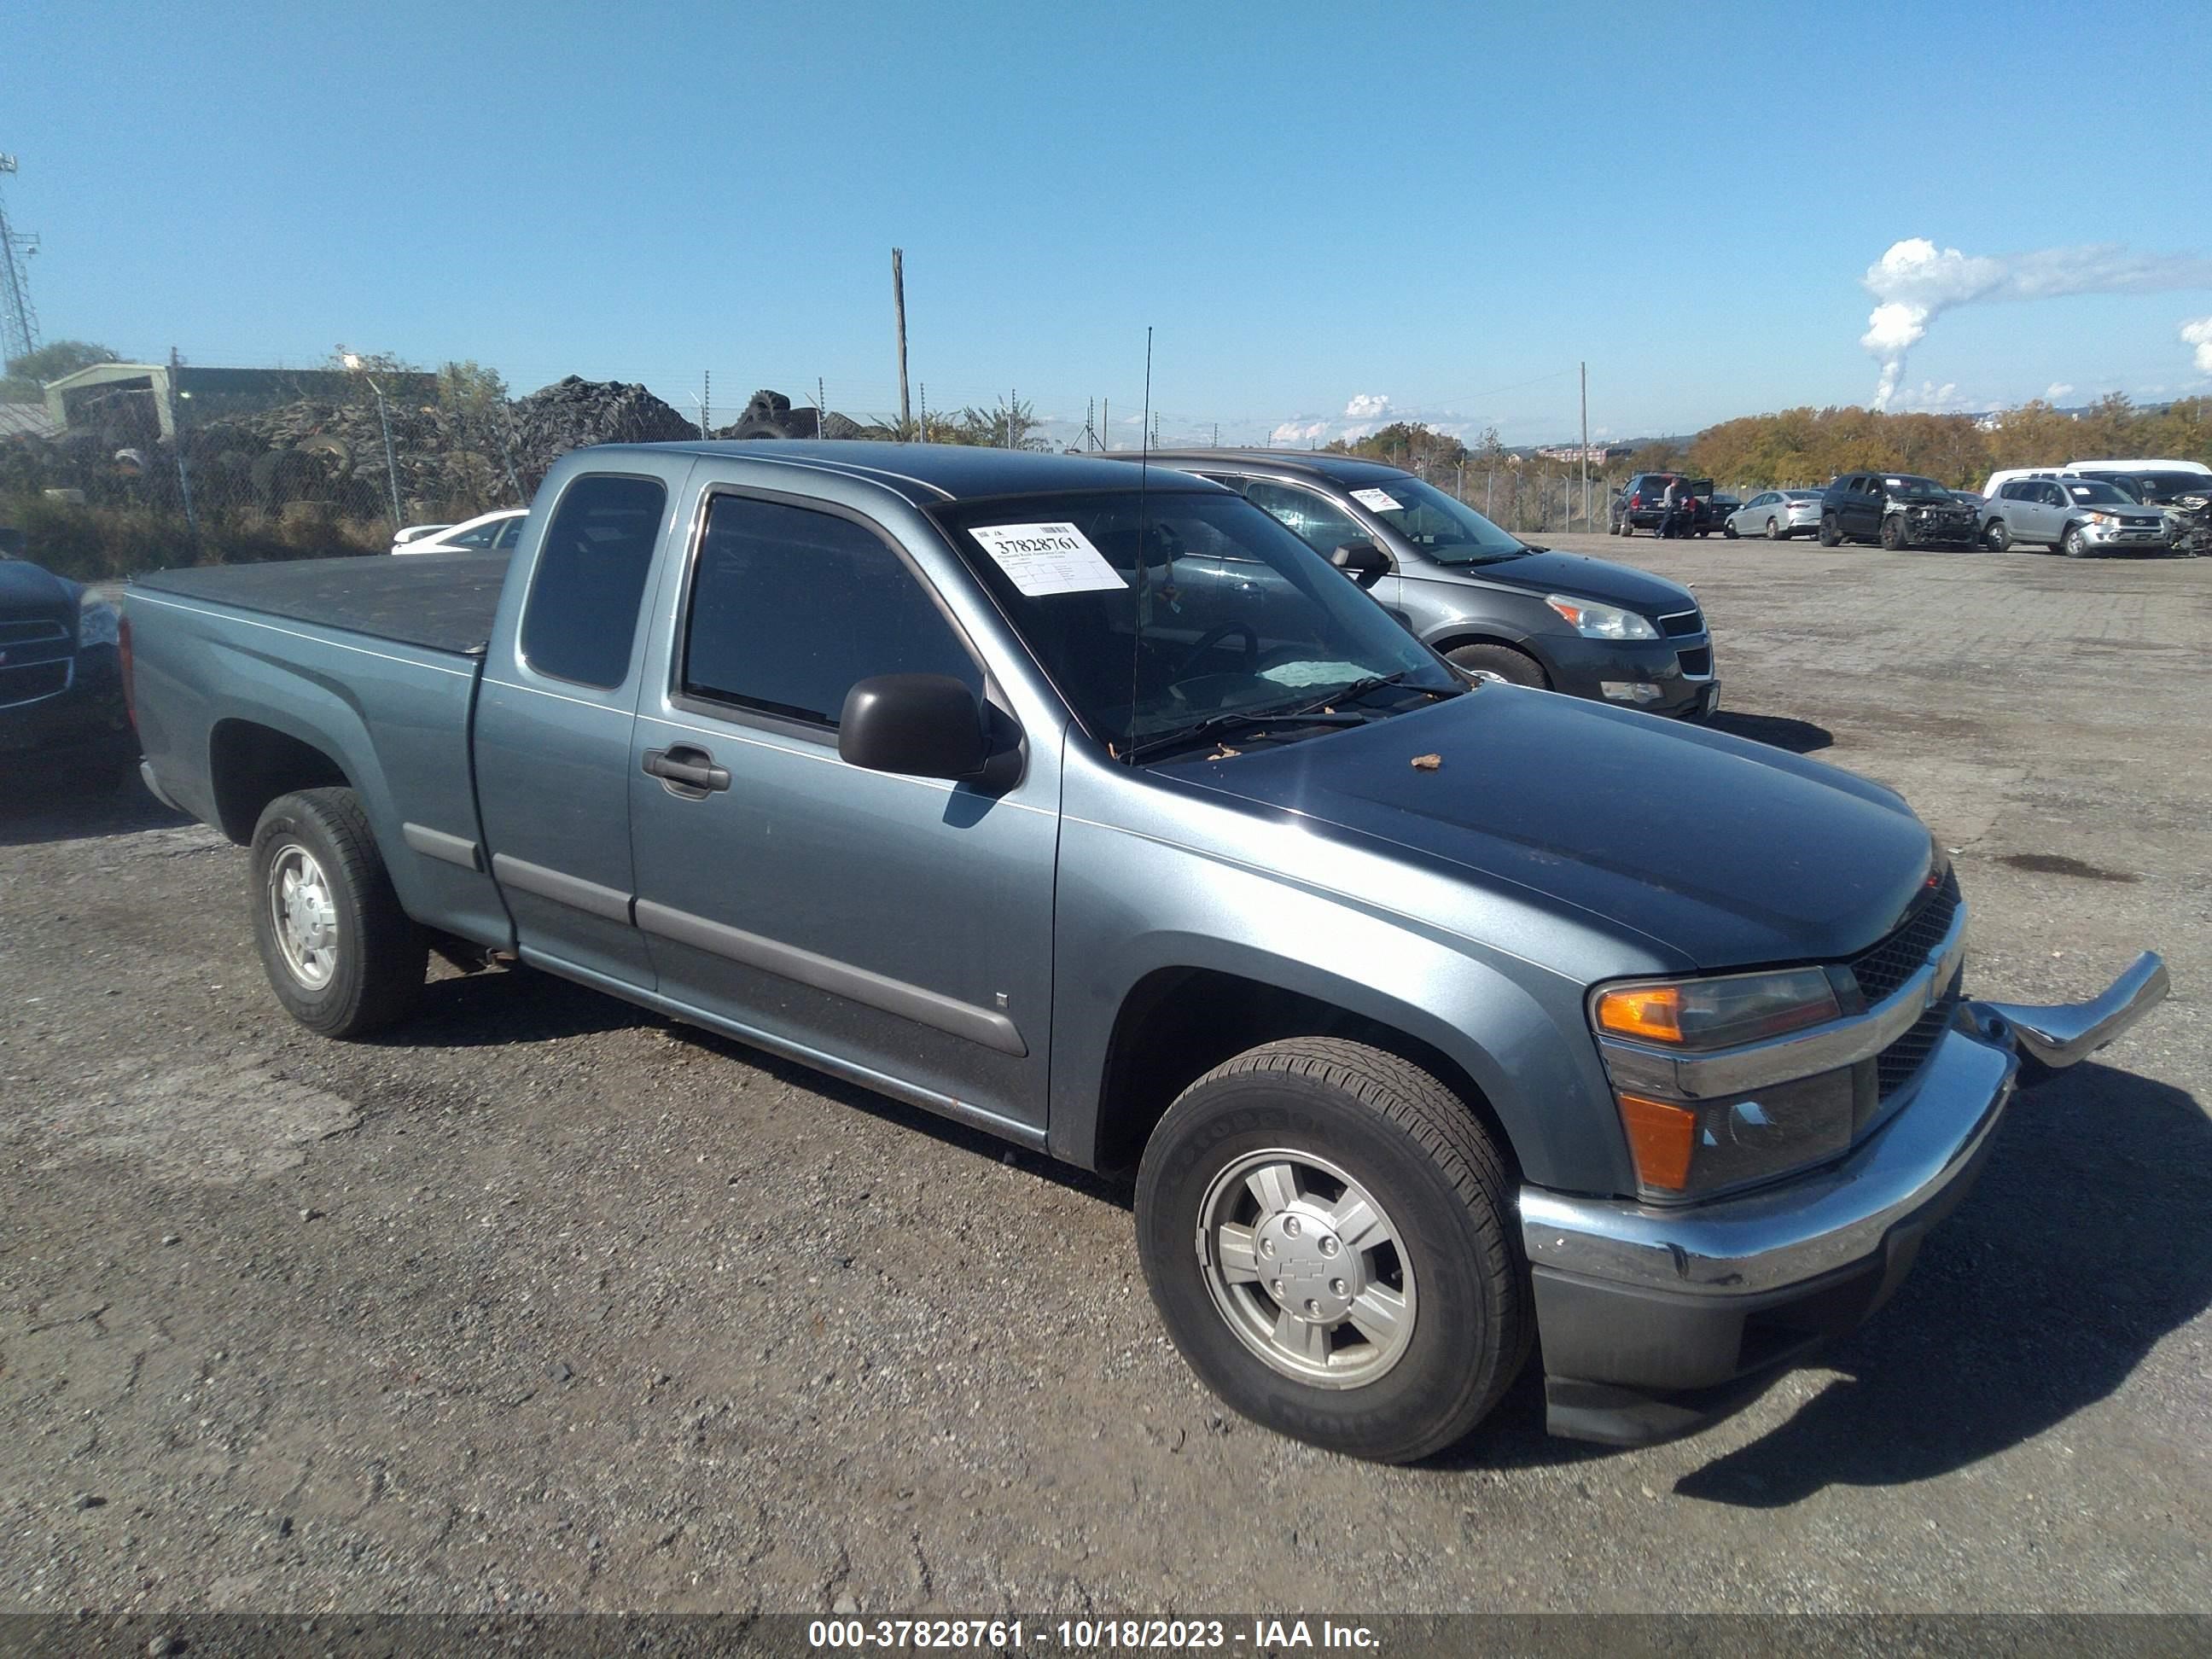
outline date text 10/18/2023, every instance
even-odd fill
[[[808,1643],[815,1650],[913,1648],[1008,1651],[1034,1645],[1076,1651],[1240,1649],[1260,1653],[1310,1649],[1372,1650],[1379,1645],[1376,1634],[1365,1626],[1321,1620],[1255,1618],[1250,1620],[1077,1619],[1035,1625],[1023,1620],[848,1618],[810,1620]]]

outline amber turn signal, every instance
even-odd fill
[[[1598,998],[1595,1009],[1597,1024],[1604,1030],[1672,1043],[1682,1042],[1680,1018],[1683,997],[1680,987],[1667,985],[1632,988],[1606,992]]]
[[[1680,1193],[1687,1186],[1698,1119],[1696,1110],[1682,1105],[1624,1093],[1616,1097],[1640,1186],[1653,1191]]]

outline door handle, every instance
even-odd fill
[[[692,745],[681,745],[665,750],[647,750],[642,760],[642,771],[671,785],[671,792],[692,799],[703,799],[708,793],[728,790],[731,781],[728,770],[714,764],[709,752]]]

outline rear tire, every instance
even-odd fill
[[[1839,545],[1842,539],[1838,524],[1834,515],[1824,513],[1820,520],[1817,538],[1821,546],[1832,548]]]
[[[1164,1326],[1193,1370],[1229,1406],[1267,1428],[1345,1455],[1391,1463],[1413,1461],[1451,1446],[1489,1412],[1527,1360],[1534,1328],[1504,1160],[1468,1105],[1431,1074],[1395,1055],[1347,1040],[1300,1038],[1265,1044],[1219,1066],[1185,1090],[1153,1132],[1143,1155],[1134,1202],[1139,1246],[1148,1284]]]
[[[1765,532],[1766,538],[1771,541],[1783,541],[1788,539],[1788,532],[1777,518],[1771,516],[1765,521]]]
[[[421,995],[427,968],[427,941],[422,932],[401,908],[359,799],[350,788],[326,787],[282,795],[262,813],[251,843],[252,895],[255,935],[267,975],[280,1002],[300,1024],[323,1036],[343,1039],[366,1036],[406,1017]]]
[[[1451,663],[1475,675],[1532,689],[1548,689],[1548,679],[1541,665],[1531,656],[1516,648],[1502,645],[1478,643],[1464,646],[1444,653]]]

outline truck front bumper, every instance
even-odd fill
[[[2147,953],[2101,996],[2084,1004],[2038,1007],[1966,1002],[1887,1125],[1839,1164],[1735,1199],[1674,1208],[1522,1188],[1519,1202],[1546,1375],[1548,1430],[1561,1436],[1618,1444],[1642,1444],[1692,1431],[1742,1404],[1822,1340],[1851,1330],[1885,1302],[1909,1271],[1923,1237],[1962,1200],[1978,1176],[2015,1085],[2084,1058],[2122,1032],[2166,994],[2167,974],[2159,957]]]

